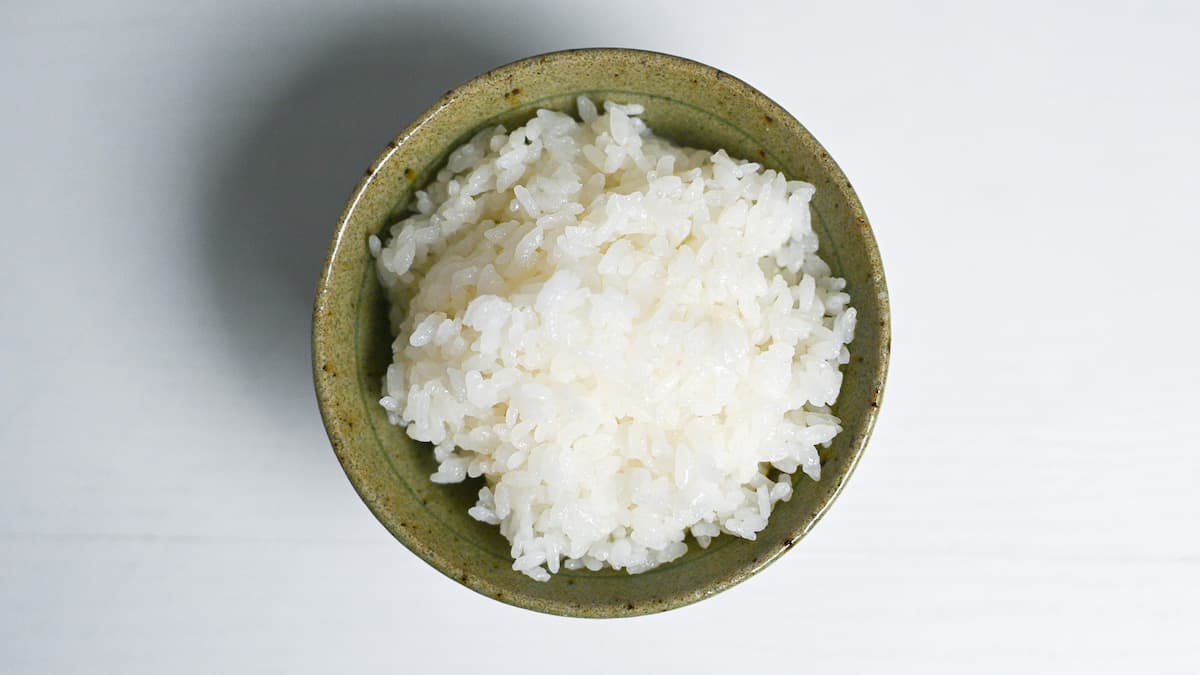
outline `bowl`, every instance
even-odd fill
[[[616,617],[659,612],[704,599],[747,579],[794,546],[821,518],[848,480],[864,449],[878,413],[887,367],[890,342],[888,298],[879,254],[863,208],[840,168],[806,129],[776,103],[742,81],[702,63],[660,53],[623,49],[582,49],[540,55],[495,69],[447,93],[390,143],[364,173],[336,225],[316,295],[313,320],[314,379],[320,409],[333,449],[354,487],[377,518],[400,542],[449,578],[496,600],[540,612],[579,617]],[[752,542],[730,535],[718,536],[706,550],[690,541],[688,553],[678,560],[634,576],[622,571],[561,571],[546,583],[512,570],[508,544],[497,527],[477,522],[468,515],[482,480],[452,485],[433,484],[428,477],[437,469],[430,446],[409,439],[400,428],[390,425],[380,405],[381,381],[391,357],[386,298],[378,283],[367,237],[381,233],[403,211],[413,194],[443,166],[449,152],[483,127],[502,123],[513,129],[542,108],[574,112],[577,95],[643,104],[644,118],[656,133],[688,146],[726,150],[817,186],[811,209],[821,253],[836,276],[844,277],[859,319],[836,410],[845,428],[822,454],[822,479],[817,483],[797,472],[793,499],[776,506],[767,528]]]

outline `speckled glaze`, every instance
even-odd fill
[[[880,257],[864,212],[846,177],[817,141],[785,110],[746,83],[703,64],[658,53],[619,49],[589,49],[546,54],[503,66],[449,92],[387,146],[361,179],[337,223],[315,300],[313,326],[314,379],[320,408],[332,446],[346,473],[372,512],[399,541],[448,577],[480,593],[509,604],[551,614],[587,617],[619,617],[657,612],[699,601],[741,582],[793,547],[825,513],[851,474],[865,446],[877,416],[886,375],[890,345],[888,297]],[[577,95],[645,105],[644,117],[655,132],[689,146],[728,150],[732,155],[757,161],[818,187],[812,205],[821,254],[837,276],[845,277],[859,321],[836,412],[846,428],[822,456],[822,479],[817,483],[798,473],[792,501],[779,504],[755,542],[722,535],[706,550],[692,542],[685,557],[645,573],[562,571],[543,584],[512,570],[508,544],[496,527],[476,522],[466,514],[482,482],[438,486],[428,479],[436,467],[430,446],[410,440],[400,428],[389,425],[380,405],[381,379],[391,358],[386,306],[367,246],[368,235],[381,233],[407,205],[413,191],[435,175],[450,151],[486,124],[519,125],[541,107],[573,112]]]

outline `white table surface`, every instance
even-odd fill
[[[0,273],[0,673],[140,673],[547,672],[569,662],[581,673],[648,672],[646,661],[689,672],[1196,673],[1200,665],[1200,444],[1196,441],[1200,146],[1200,4],[1180,3],[752,3],[615,1],[592,6],[554,1],[478,2],[9,2],[0,7],[0,185],[5,214]],[[510,608],[450,582],[394,541],[361,504],[328,448],[310,386],[308,338],[311,294],[329,230],[353,182],[390,136],[449,87],[486,69],[542,50],[601,45],[644,47],[694,57],[743,78],[779,101],[813,131],[850,175],[873,221],[890,280],[895,324],[894,360],[878,430],[854,479],[823,523],[784,559],[741,586],[697,605],[655,616],[617,621],[567,620]]]

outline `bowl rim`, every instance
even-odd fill
[[[742,583],[775,561],[792,546],[775,548],[771,554],[739,566],[726,575],[699,588],[686,589],[665,593],[654,601],[634,606],[604,603],[585,607],[542,597],[532,597],[506,587],[500,588],[478,574],[465,575],[465,567],[438,554],[410,531],[392,524],[382,509],[362,488],[362,480],[342,450],[348,440],[341,437],[332,419],[335,380],[327,376],[321,367],[332,355],[322,337],[329,329],[332,320],[324,311],[335,291],[333,280],[339,252],[358,205],[391,156],[426,123],[460,98],[472,96],[493,80],[534,64],[564,63],[599,56],[638,60],[649,59],[699,69],[716,78],[725,78],[740,96],[755,100],[758,105],[772,111],[776,120],[787,128],[788,134],[804,137],[822,151],[817,161],[843,189],[850,213],[861,227],[869,275],[879,283],[879,341],[878,366],[870,376],[875,385],[874,404],[867,412],[859,438],[851,446],[847,467],[815,514],[790,535],[793,544],[805,535],[822,519],[839,495],[860,461],[876,425],[885,388],[890,359],[891,331],[890,300],[877,242],[859,198],[832,156],[798,120],[772,99],[744,81],[714,67],[691,59],[656,51],[629,48],[597,47],[554,51],[527,57],[493,68],[449,90],[392,139],[378,155],[352,191],[337,220],[323,264],[314,299],[312,331],[312,369],[317,402],[326,433],[345,474],[369,510],[399,542],[446,577],[492,599],[537,612],[570,617],[617,618],[661,612],[695,603]]]

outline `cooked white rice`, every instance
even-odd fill
[[[841,281],[818,256],[808,208],[815,187],[720,153],[681,148],[653,135],[640,118],[641,105],[605,103],[603,113],[582,96],[577,103],[582,122],[548,109],[511,133],[500,127],[485,130],[451,154],[446,167],[416,199],[415,213],[392,227],[387,245],[371,237],[380,279],[390,293],[395,341],[381,401],[392,423],[404,426],[410,437],[433,444],[439,468],[430,478],[440,484],[487,477],[471,516],[497,525],[512,545],[513,568],[541,581],[563,567],[641,572],[684,555],[689,533],[701,547],[723,532],[752,540],[765,527],[775,502],[789,500],[796,469],[820,479],[818,451],[842,429],[828,408],[837,398],[856,317]]]

